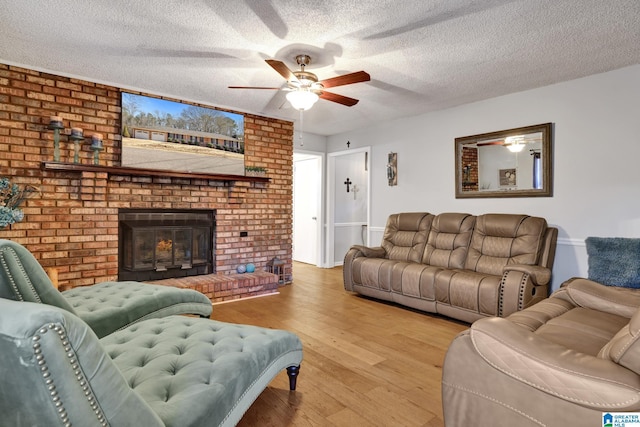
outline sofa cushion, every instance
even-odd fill
[[[476,217],[469,214],[461,213],[443,213],[436,216],[433,220],[422,260],[422,264],[450,268],[463,268],[467,255],[468,248],[475,222]]]
[[[612,304],[617,293],[611,289],[587,280],[575,279],[565,284],[549,298],[543,300],[525,310],[514,313],[507,317],[508,320],[550,341],[591,356],[596,356],[601,349],[622,327],[628,323],[629,318],[624,311],[620,312],[613,310],[599,310]],[[601,292],[596,288],[601,288]]]
[[[525,310],[514,312],[507,317],[509,321],[522,327],[532,332],[535,331],[552,319],[558,317],[576,307],[574,303],[560,298],[549,298],[529,307]]]
[[[352,268],[353,276],[353,282],[358,285],[369,287],[386,291],[390,291],[391,287],[393,266],[398,262],[382,258],[371,258],[359,257],[354,259]]]
[[[417,263],[413,263],[377,258],[370,258],[360,257],[353,260],[353,282],[358,285],[383,291],[399,293],[405,295],[422,299],[435,300],[434,286],[435,277],[442,268]]]
[[[551,319],[534,332],[549,341],[557,343],[569,348],[595,357],[602,348],[616,333],[620,328],[628,322],[628,318],[594,310],[582,307],[575,307],[565,313]],[[543,300],[540,304],[545,304]]]
[[[434,215],[427,213],[417,213],[406,213],[392,214],[388,218],[381,245],[385,250],[387,258],[392,260],[420,262],[427,239],[428,234]]]
[[[535,265],[539,259],[543,244],[543,237],[547,228],[547,224],[545,218],[508,214],[485,214],[477,217],[465,265],[465,269],[477,272],[501,276],[504,266],[511,264]]]
[[[467,311],[485,316],[497,316],[499,303],[501,277],[489,274],[479,273],[467,270],[461,270],[445,269],[437,273],[435,281],[435,293],[436,301],[440,304],[444,304],[459,308]]]
[[[605,285],[632,288],[640,288],[640,238],[627,238],[615,237],[611,238],[595,237],[588,237],[585,240],[588,257],[588,278]]]
[[[442,268],[422,264],[414,263],[397,262],[393,265],[391,277],[391,291],[413,297],[433,301],[435,298],[435,278]]]

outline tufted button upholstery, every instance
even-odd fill
[[[247,390],[259,383],[261,391],[277,372],[287,366],[299,365],[303,346],[293,333],[245,325],[231,324],[202,319],[173,316],[139,323],[103,338],[102,342],[107,352],[123,374],[129,384],[151,407],[160,416],[167,426],[185,426],[197,424],[195,420],[205,418],[212,427],[221,424],[229,412],[241,402]]]
[[[125,282],[103,282],[92,286],[78,287],[62,292],[63,296],[79,316],[89,324],[99,337],[103,336],[139,321],[150,318],[158,318],[176,314],[194,314],[209,318],[212,311],[211,301],[203,294],[194,290],[174,288],[174,287],[127,281]]]
[[[74,288],[61,293],[54,287],[43,268],[27,249],[15,242],[0,239],[0,297],[15,300],[47,304],[61,308],[77,315],[90,325],[96,334],[100,337],[144,319],[160,317],[176,314],[192,314],[209,317],[212,311],[211,301],[203,294],[196,291],[136,282],[105,282],[94,285]]]
[[[162,426],[175,427],[234,426],[277,373],[286,368],[299,366],[302,359],[302,345],[297,336],[289,332],[245,325],[223,323],[207,319],[178,316],[144,320],[99,340],[85,322],[69,312],[49,305],[16,301],[0,298],[0,356],[3,361],[0,386],[0,411],[3,415],[2,425],[52,425],[61,420],[60,425]]]

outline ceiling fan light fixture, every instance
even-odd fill
[[[505,140],[505,144],[509,151],[513,153],[517,153],[522,151],[525,147],[524,138],[523,136],[516,136],[514,137],[507,137]]]
[[[311,91],[307,90],[295,90],[287,93],[286,98],[295,109],[300,110],[307,110],[311,108],[319,98],[317,94]]]

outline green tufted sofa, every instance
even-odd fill
[[[192,314],[207,318],[212,314],[212,302],[203,294],[197,291],[131,281],[121,282],[104,282],[89,286],[77,287],[60,293],[53,285],[42,267],[31,253],[24,247],[13,241],[0,239],[0,297],[17,300],[48,304],[59,307],[77,315],[87,323],[100,338],[139,321],[150,318],[158,318],[178,314]]]
[[[44,425],[166,427],[234,426],[277,373],[286,368],[289,374],[291,391],[295,389],[299,366],[302,360],[302,345],[297,336],[289,332],[244,325],[229,324],[207,319],[179,316],[143,320],[99,339],[89,325],[71,312],[54,306],[0,298],[0,356],[1,360],[0,403],[1,424],[14,427]]]

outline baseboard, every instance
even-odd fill
[[[245,297],[228,300],[211,303],[215,306],[216,305],[244,301],[251,299],[259,298],[264,297],[281,294],[279,293],[281,292],[274,292],[266,294]]]

